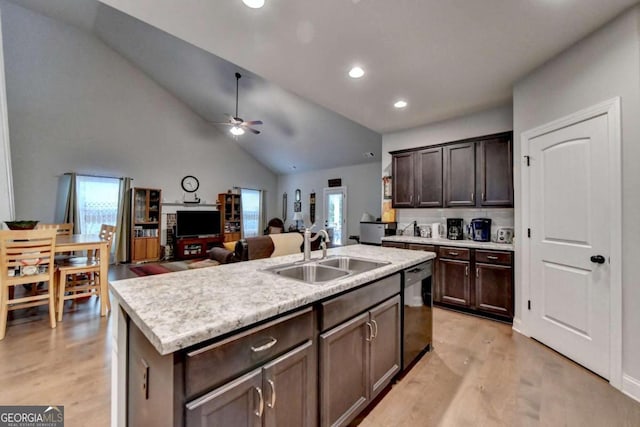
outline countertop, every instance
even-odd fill
[[[260,270],[277,265],[300,261],[303,253],[258,260],[109,282],[117,301],[160,354],[165,355],[310,304],[344,291],[389,275],[435,257],[435,253],[362,245],[352,245],[328,250],[328,255],[347,255],[391,263],[370,271],[345,277],[320,284],[309,284]],[[321,255],[321,251],[314,251],[311,258],[318,259]]]
[[[436,239],[404,235],[398,235],[394,236],[387,236],[382,238],[382,241],[397,242],[435,245],[446,246],[464,247],[480,249],[500,250],[509,251],[514,251],[514,245],[510,244],[490,242],[479,242],[471,240],[460,240]]]

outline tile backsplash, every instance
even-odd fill
[[[508,208],[477,209],[475,208],[467,209],[458,208],[454,209],[396,209],[396,220],[398,224],[398,230],[403,230],[406,226],[408,233],[412,232],[411,226],[415,220],[422,227],[437,222],[443,223],[446,227],[446,218],[463,218],[465,226],[469,225],[471,219],[478,218],[490,218],[492,221],[491,231],[492,235],[492,240],[495,236],[496,228],[501,227],[514,227],[514,208]]]

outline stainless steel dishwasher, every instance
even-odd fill
[[[403,371],[425,352],[430,350],[432,346],[433,327],[432,268],[433,264],[431,260],[403,271],[402,314],[402,367]]]

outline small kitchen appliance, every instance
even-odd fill
[[[460,240],[464,239],[463,222],[463,218],[447,218],[447,239],[452,240]]]
[[[364,221],[360,221],[360,243],[363,244],[376,245],[380,246],[382,243],[382,238],[386,236],[396,235],[397,222]]]
[[[514,230],[512,227],[499,227],[496,231],[496,242],[499,243],[505,243],[510,244],[513,242]]]
[[[434,223],[432,224],[431,225],[431,230],[432,230],[431,234],[431,238],[436,239],[438,239],[444,236],[444,227],[442,223]]]
[[[476,241],[485,242],[489,242],[491,233],[491,218],[476,218],[472,219],[470,224],[472,240]]]

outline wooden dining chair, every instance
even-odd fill
[[[62,321],[64,306],[64,301],[89,297],[93,295],[100,297],[103,286],[107,286],[107,278],[100,277],[100,263],[104,262],[108,264],[111,247],[116,231],[116,227],[103,224],[100,231],[100,239],[107,241],[107,250],[105,254],[100,253],[96,256],[90,253],[88,257],[80,258],[73,258],[57,266],[58,273],[57,274],[58,293],[57,298],[57,320]],[[109,310],[110,304],[107,296],[106,302]]]
[[[56,231],[52,228],[42,230],[8,230],[0,231],[0,341],[4,338],[6,331],[8,312],[12,310],[32,307],[42,305],[49,305],[50,328],[56,328],[55,307],[55,267],[54,260]],[[31,284],[34,291],[30,296],[15,297],[12,291],[17,285]],[[37,284],[45,281],[48,285],[41,290],[37,288]]]

